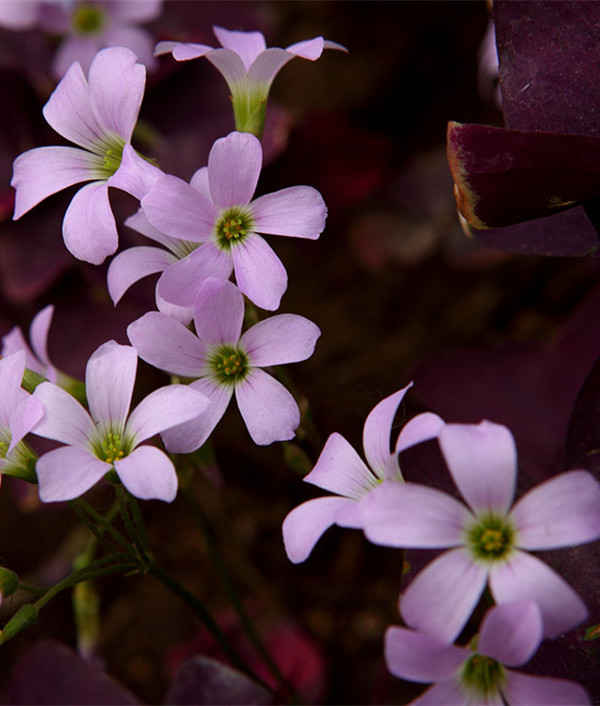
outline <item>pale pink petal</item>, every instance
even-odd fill
[[[118,246],[118,234],[114,217],[112,213],[108,196],[108,186],[106,182],[93,182],[80,189],[74,196],[65,214],[63,222],[63,236],[66,247],[75,258],[97,265],[101,264],[107,256],[113,254]]]
[[[36,472],[38,477],[40,498],[43,502],[54,502],[71,500],[80,496],[95,484],[112,468],[111,464],[102,461],[95,456],[86,448],[68,446],[56,449],[45,454],[39,458],[36,464]]]
[[[412,706],[462,706],[471,705],[466,694],[461,687],[458,679],[450,679],[436,684],[429,688],[421,695],[411,702]],[[476,706],[490,706],[487,700],[485,704],[477,703]],[[496,703],[501,704],[501,699]]]
[[[208,397],[188,385],[172,384],[153,391],[139,403],[129,416],[126,427],[126,434],[133,436],[135,446],[158,433],[196,418],[206,410],[210,402]]]
[[[23,438],[27,434],[32,430],[44,415],[45,412],[42,404],[39,399],[31,395],[27,395],[15,408],[10,416],[10,420],[9,427],[11,435],[10,443],[4,455],[8,457],[14,448]]]
[[[87,411],[73,397],[60,387],[51,383],[42,383],[36,387],[34,395],[42,404],[45,410],[44,416],[34,429],[34,433],[40,436],[76,446],[86,447],[95,430],[95,426]]]
[[[160,248],[145,246],[139,246],[123,251],[113,258],[108,269],[107,278],[108,291],[115,306],[130,286],[139,280],[151,274],[164,271],[170,265],[177,262],[177,258],[169,252]]]
[[[166,448],[173,453],[189,453],[201,447],[208,438],[223,415],[233,394],[233,386],[224,386],[213,382],[206,378],[202,378],[191,383],[191,387],[206,395],[210,400],[210,404],[206,411],[195,419],[167,430],[161,435]]]
[[[38,359],[47,366],[50,365],[47,349],[47,341],[49,328],[52,321],[54,310],[54,305],[48,305],[35,315],[32,321],[30,328],[30,338],[34,352]]]
[[[157,312],[148,312],[139,319],[131,323],[127,330],[128,338],[137,351],[140,358],[154,366],[169,373],[189,377],[196,377],[202,374],[205,363],[205,351],[203,345],[196,336],[181,323],[164,314]]]
[[[210,191],[210,186],[208,172],[208,167],[202,167],[195,172],[190,180],[190,185],[202,194],[207,200],[212,200],[212,195]]]
[[[320,57],[324,48],[324,39],[321,37],[317,37],[307,40],[302,40],[287,47],[286,50],[296,56],[313,61]]]
[[[343,506],[352,502],[346,498],[334,497],[324,497],[310,500],[293,509],[285,518],[282,527],[285,550],[290,561],[296,564],[306,560],[320,538],[328,528],[335,524],[335,514]]]
[[[406,423],[401,430],[396,443],[395,452],[399,453],[417,444],[437,437],[441,429],[444,425],[444,421],[438,415],[428,412],[416,416]]]
[[[134,196],[141,201],[150,191],[159,178],[165,176],[163,172],[158,168],[139,155],[130,144],[126,144],[123,149],[122,158],[119,168],[108,180],[109,185],[113,187],[118,188]]]
[[[232,250],[232,254],[236,281],[241,291],[256,305],[267,310],[276,310],[279,306],[283,294],[287,288],[287,273],[281,261],[264,239],[257,235],[251,233],[243,242],[236,245]]]
[[[136,55],[129,49],[121,46],[104,49],[97,54],[90,68],[89,75],[89,88],[91,105],[105,131],[116,133],[126,142],[130,142],[136,122],[144,93],[146,74],[145,67],[137,62]]]
[[[163,233],[153,226],[148,220],[141,207],[135,213],[127,218],[124,222],[125,225],[139,233],[161,244],[170,249],[173,244],[179,244],[180,240],[167,235]]]
[[[341,527],[351,529],[363,529],[363,519],[361,509],[361,500],[352,500],[341,506],[336,513],[335,518],[335,523]]]
[[[293,438],[300,423],[300,412],[298,406],[293,397],[283,385],[261,369],[256,368],[251,370],[245,380],[236,386],[235,393],[239,409],[254,442],[259,445],[267,445],[277,441],[289,440]]]
[[[283,189],[260,197],[250,204],[254,220],[254,229],[260,233],[311,239],[317,239],[324,229],[327,215],[327,208],[321,194],[315,189],[309,186],[297,186]]]
[[[217,214],[214,204],[203,198],[199,192],[184,181],[176,177],[168,175],[160,178],[151,190],[142,200],[142,207],[149,222],[161,232],[176,238],[200,242],[210,239],[212,235]]]
[[[487,421],[483,421],[478,425],[456,424],[448,424],[440,431],[439,442],[445,459],[456,485],[465,499],[476,512],[493,511],[497,513],[507,513],[514,496],[517,468],[517,455],[515,443],[511,433],[506,427]]]
[[[27,344],[19,327],[14,327],[9,333],[2,337],[2,357],[4,358],[17,351],[25,351],[25,363],[26,367],[42,375],[45,373],[45,366],[41,365]]]
[[[365,524],[365,534],[370,541],[387,546],[418,548],[443,548],[464,544],[464,528],[474,518],[464,505],[450,495],[429,487],[412,483],[385,482],[371,492],[363,502],[363,513]]]
[[[243,62],[237,53],[231,50],[222,48],[216,49],[200,54],[196,48],[196,45],[181,45],[173,49],[173,56],[178,60],[184,60],[194,58],[205,54],[207,59],[215,66],[225,79],[232,93],[242,90],[246,90],[247,86],[247,73]]]
[[[349,53],[349,50],[343,45],[337,42],[330,40],[324,40],[324,49],[337,50],[341,51],[345,53]],[[288,51],[291,49],[288,47]]]
[[[245,206],[250,202],[256,188],[262,165],[262,149],[260,141],[251,133],[232,132],[227,137],[218,139],[213,145],[210,152],[208,162],[208,176],[211,193],[215,203],[219,208],[224,209],[234,206]]]
[[[98,37],[85,38],[83,37],[66,37],[59,46],[52,60],[52,66],[51,71],[54,78],[59,81],[63,78],[74,63],[78,63],[83,74],[87,74],[94,58],[101,45]]]
[[[574,682],[567,680],[536,676],[508,671],[507,680],[502,689],[506,702],[513,706],[581,706],[591,703],[590,697],[582,686]]]
[[[398,408],[406,393],[414,383],[410,383],[406,387],[387,397],[377,404],[369,414],[365,422],[363,432],[363,446],[367,461],[376,475],[382,480],[386,477],[399,476],[400,472],[396,454],[392,455],[390,448],[390,439],[393,422]]]
[[[515,550],[507,560],[493,565],[490,572],[490,589],[496,602],[501,603],[518,600],[531,600],[537,602],[541,610],[544,624],[544,635],[552,639],[574,627],[586,619],[588,612],[580,596],[556,573],[536,557],[520,551]]]
[[[508,518],[516,526],[518,534],[517,545],[521,548],[529,550],[551,549],[579,544],[592,541],[600,537],[600,485],[588,471],[576,470],[561,474],[532,489],[516,503]]]
[[[98,157],[78,148],[57,146],[51,146],[32,149],[20,155],[14,162],[11,186],[16,190],[14,218],[16,220],[47,197],[63,189],[78,183],[98,178]]]
[[[248,73],[248,83],[253,86],[257,85],[262,86],[265,91],[267,91],[278,72],[290,61],[295,57],[295,54],[280,48],[270,48],[260,54],[253,63]]]
[[[137,448],[130,454],[124,458],[115,461],[114,465],[120,479],[127,490],[134,496],[144,500],[155,499],[171,502],[176,498],[178,484],[177,475],[173,463],[164,452],[155,447],[145,445]]]
[[[26,355],[25,350],[19,350],[0,360],[0,427],[9,427],[11,415],[20,398],[21,390],[21,383],[25,369]]]
[[[528,662],[538,649],[543,637],[543,625],[541,612],[536,602],[524,600],[505,603],[494,607],[488,611],[481,624],[477,645],[477,652],[495,659],[509,667],[519,666]]]
[[[143,64],[150,72],[157,68],[158,63],[154,55],[154,37],[147,30],[136,27],[120,26],[112,26],[105,31],[103,38],[103,44],[107,47],[125,47],[132,51],[136,56],[139,63]],[[137,3],[143,6],[144,3]]]
[[[348,498],[357,500],[370,490],[376,486],[376,479],[346,439],[338,433],[333,433],[329,437],[312,471],[304,477],[304,481]]]
[[[258,31],[233,31],[217,26],[213,26],[213,31],[222,47],[233,51],[239,55],[242,60],[247,72],[259,54],[266,49],[266,45],[264,37],[262,33]]]
[[[395,676],[412,682],[425,683],[439,682],[451,678],[461,665],[468,660],[472,653],[467,649],[450,644],[433,635],[419,633],[400,627],[391,626],[386,630],[384,654],[388,669]]]
[[[163,0],[119,0],[115,3],[114,0],[108,5],[111,16],[123,22],[134,23],[145,23],[150,22],[158,18],[162,12],[163,4]]]
[[[291,314],[280,314],[258,322],[242,335],[240,343],[247,353],[249,357],[251,365],[261,367],[291,363],[305,360],[311,356],[321,332],[317,325],[302,316]]]
[[[157,285],[156,296],[156,303],[158,311],[174,319],[187,327],[193,319],[193,312],[192,308],[185,307],[173,304],[162,298],[158,292],[158,287]]]
[[[92,355],[88,361],[86,368],[86,391],[88,404],[92,418],[106,429],[116,430],[122,430],[128,414],[136,375],[138,356],[136,349],[128,346],[118,344],[114,341],[110,341],[101,345]]]
[[[222,251],[211,242],[207,242],[202,244],[194,251],[165,270],[159,281],[158,290],[161,297],[170,302],[179,306],[192,307],[195,299],[202,284],[207,277],[213,277],[228,280],[233,270],[233,263],[230,255]]]
[[[22,0],[3,0],[0,3],[0,26],[13,30],[22,30],[34,28],[38,22],[40,7],[40,0],[29,0],[27,3]]]
[[[194,310],[194,317],[196,332],[200,340],[207,345],[228,344],[237,345],[240,337],[244,314],[244,301],[240,290],[231,282],[224,279],[209,277],[202,283],[196,298]]]
[[[201,57],[215,50],[211,46],[194,43],[184,43],[169,41],[162,41],[157,44],[154,51],[155,56],[162,55],[168,53],[172,53],[174,59],[178,61],[186,61]]]

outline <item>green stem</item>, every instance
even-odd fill
[[[115,486],[117,495],[120,514],[128,534],[135,546],[139,555],[140,560],[146,565],[151,561],[151,557],[148,556],[144,546],[144,540],[140,538],[137,527],[130,514],[130,504],[128,501],[128,494],[125,488],[120,484]]]
[[[104,516],[100,515],[91,505],[81,498],[69,502],[70,506],[81,520],[96,537],[101,542],[106,543],[106,539],[103,537],[104,533],[108,534],[114,541],[122,546],[127,552],[131,549],[130,545],[120,532],[112,526],[112,522],[118,513],[119,508],[116,503]]]
[[[39,595],[44,595],[47,589],[42,588],[33,586],[19,581],[18,589],[26,592],[33,593]]]
[[[135,497],[125,490],[125,497],[130,508],[139,541],[146,555],[151,558],[152,554],[148,540],[146,530],[138,503]]]

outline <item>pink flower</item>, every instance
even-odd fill
[[[115,251],[118,244],[117,229],[108,198],[108,186],[117,186],[140,198],[160,171],[138,156],[129,144],[137,118],[145,87],[145,68],[136,62],[136,56],[126,48],[110,48],[97,53],[90,69],[88,83],[79,64],[74,63],[53,93],[43,110],[45,119],[56,131],[80,147],[56,146],[35,148],[20,155],[14,162],[12,185],[16,190],[15,210],[13,218],[17,219],[47,197],[71,185],[86,181],[93,181],[76,192],[67,210],[63,223],[63,237],[68,250],[79,259],[98,264]]]
[[[513,671],[505,667],[521,666],[530,660],[537,650],[543,636],[542,618],[538,605],[531,601],[516,601],[491,608],[485,615],[474,647],[470,649],[452,645],[437,637],[397,627],[388,628],[385,639],[385,657],[389,670],[399,678],[421,683],[435,684],[415,700],[414,704],[443,704],[447,706],[458,706],[472,704],[505,704],[534,706],[577,705],[590,703],[589,696],[579,684],[565,680],[534,676]]]
[[[199,390],[211,400],[211,405],[203,416],[164,432],[163,439],[167,448],[174,453],[188,453],[200,447],[206,440],[224,413],[234,393],[241,413],[253,441],[260,445],[293,438],[300,421],[300,412],[294,399],[284,386],[264,371],[263,367],[306,360],[312,353],[321,330],[305,317],[291,314],[276,315],[260,322],[241,335],[244,312],[244,297],[234,284],[224,279],[207,278],[200,288],[194,308],[195,335],[175,319],[158,312],[149,312],[128,327],[128,336],[143,360],[172,374],[196,379],[189,387]]]
[[[325,204],[319,192],[308,186],[289,187],[252,200],[262,166],[262,149],[259,139],[247,133],[234,132],[215,142],[210,153],[207,167],[196,172],[192,185],[173,176],[162,176],[142,200],[142,207],[149,222],[162,233],[174,238],[205,244],[182,260],[170,266],[163,274],[161,285],[162,296],[171,303],[191,307],[203,277],[208,273],[227,278],[234,269],[238,288],[260,308],[276,310],[287,287],[287,274],[282,263],[259,233],[317,239],[324,228],[327,212]]]
[[[33,396],[43,404],[46,413],[34,430],[37,435],[56,440],[67,445],[42,455],[36,465],[41,500],[46,502],[69,500],[77,497],[86,491],[113,468],[127,490],[141,499],[159,499],[169,502],[174,499],[177,491],[177,476],[173,464],[164,452],[153,446],[139,444],[168,428],[195,418],[207,408],[209,402],[205,396],[187,386],[171,385],[152,392],[129,414],[137,364],[137,350],[109,341],[99,347],[89,359],[86,369],[86,385],[89,413],[63,389],[49,382],[39,384]]]
[[[459,634],[478,601],[488,581],[492,595],[498,603],[527,599],[539,603],[543,619],[545,636],[553,638],[584,620],[588,612],[581,598],[562,578],[541,561],[527,552],[575,545],[597,539],[600,535],[600,485],[588,471],[576,470],[561,474],[529,491],[512,507],[517,473],[516,448],[512,435],[506,427],[485,421],[477,425],[447,424],[439,434],[439,443],[453,479],[469,507],[441,491],[415,484],[386,484],[370,492],[363,509],[365,532],[370,541],[389,546],[412,548],[452,548],[424,568],[409,585],[400,600],[401,615],[409,626],[451,642]]]
[[[332,525],[361,529],[362,523],[358,502],[383,481],[399,482],[403,480],[398,463],[398,453],[421,442],[435,437],[444,423],[436,414],[426,413],[417,415],[403,427],[397,438],[394,450],[390,452],[390,436],[396,412],[408,389],[413,386],[411,382],[408,386],[389,396],[376,405],[366,419],[363,434],[363,447],[369,466],[365,464],[346,440],[338,432],[330,435],[313,470],[303,480],[336,494],[310,500],[297,507],[286,516],[282,528],[285,548],[289,559],[296,564],[306,559],[323,533]]]
[[[26,358],[26,367],[45,377],[51,382],[57,382],[58,371],[49,360],[47,349],[47,340],[49,328],[51,324],[54,311],[54,307],[50,304],[35,315],[30,325],[30,339],[33,352],[24,338],[20,327],[15,327],[2,338],[2,358],[16,351],[24,350]]]

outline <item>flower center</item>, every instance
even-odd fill
[[[249,363],[247,354],[243,349],[228,345],[220,345],[209,358],[208,362],[216,381],[222,384],[230,385],[238,383],[246,377],[249,369]]]
[[[493,658],[483,655],[475,654],[463,665],[460,675],[460,680],[463,687],[467,691],[480,697],[487,697],[496,693],[503,684],[505,680],[505,670],[502,664]]]
[[[98,440],[94,446],[94,450],[98,458],[108,463],[112,463],[123,458],[129,454],[130,450],[130,443],[120,435],[112,431],[107,431],[102,438]]]
[[[233,207],[222,212],[215,226],[215,235],[218,246],[225,251],[230,251],[232,246],[242,242],[253,227],[252,214],[240,207]]]
[[[104,24],[104,14],[101,8],[95,5],[84,3],[75,8],[72,17],[72,27],[76,34],[85,35],[92,35],[100,32]]]
[[[491,560],[498,560],[506,557],[514,545],[514,530],[507,522],[505,518],[500,518],[491,515],[483,518],[479,518],[478,522],[467,530],[467,541],[476,559]]]

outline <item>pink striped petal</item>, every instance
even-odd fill
[[[452,643],[460,633],[477,604],[485,586],[488,572],[486,567],[473,561],[465,549],[459,548],[442,554],[421,571],[410,584],[400,599],[400,612],[405,622],[414,629],[431,634],[444,641]]]
[[[8,457],[17,444],[22,440],[25,435],[32,431],[32,430],[45,414],[45,411],[39,399],[31,395],[27,395],[15,408],[10,416],[10,420],[9,427],[11,436],[10,443],[4,456]]]
[[[290,561],[297,564],[306,560],[320,538],[328,528],[335,524],[335,515],[340,508],[352,502],[346,498],[332,497],[324,497],[307,501],[294,509],[285,518],[282,526],[283,538],[286,553]]]
[[[202,342],[208,345],[228,344],[237,345],[240,337],[244,314],[244,301],[241,292],[232,282],[218,278],[209,277],[202,284],[198,292],[195,303],[194,318],[197,335]]]
[[[248,354],[252,366],[263,367],[291,363],[305,360],[311,356],[321,332],[317,325],[302,316],[291,314],[280,314],[258,322],[242,335],[240,344]]]
[[[417,444],[437,437],[445,423],[438,415],[427,412],[416,416],[404,425],[399,435],[396,443],[395,452],[399,453]]]
[[[462,495],[475,512],[492,511],[503,514],[507,512],[513,500],[515,488],[517,468],[517,456],[515,443],[511,433],[506,427],[484,420],[479,425],[453,424],[446,425],[440,432],[439,439],[441,449],[453,478]]]
[[[121,345],[112,340],[101,345],[92,355],[88,361],[86,368],[86,391],[89,408],[92,418],[106,429],[110,429],[115,431],[123,429],[129,411],[136,375],[138,356],[136,349],[129,346]]]
[[[215,203],[220,209],[226,209],[233,206],[246,206],[250,201],[255,191],[262,165],[262,149],[260,141],[253,135],[249,133],[232,132],[227,137],[219,139],[214,143],[209,155],[208,164],[208,175],[211,193]]]
[[[67,446],[50,451],[39,458],[36,464],[36,472],[38,477],[40,498],[43,502],[54,502],[71,500],[78,497],[84,493],[103,477],[112,468],[111,464],[102,461],[95,456],[86,448],[80,448],[72,446]]]
[[[172,264],[177,262],[177,258],[169,252],[160,248],[145,246],[131,248],[120,253],[111,260],[107,275],[108,291],[115,306],[130,287],[139,280],[151,274],[164,271]]]
[[[241,291],[255,304],[264,309],[273,311],[278,308],[283,294],[287,288],[287,273],[282,263],[266,241],[258,235],[250,234],[244,241],[233,248],[232,253],[235,274],[237,283]]]
[[[317,239],[324,229],[327,215],[327,208],[321,194],[314,188],[307,186],[297,186],[283,189],[260,197],[250,204],[254,220],[254,227],[257,232],[285,236],[312,239]]]
[[[289,440],[293,438],[300,423],[300,412],[298,406],[293,397],[285,387],[271,376],[259,368],[253,368],[243,382],[236,386],[235,393],[238,406],[247,428],[254,442],[259,445],[267,445],[277,441]]]
[[[497,603],[502,603],[519,600],[529,600],[537,602],[541,610],[544,626],[544,636],[553,639],[562,633],[571,629],[587,618],[588,611],[579,595],[557,574],[544,563],[535,557],[524,552],[515,550],[509,558],[501,563],[493,565],[490,572],[490,590]]]
[[[95,426],[87,411],[69,394],[63,389],[52,383],[40,383],[33,394],[42,404],[45,410],[44,416],[34,429],[34,433],[40,436],[76,446],[86,447],[95,430]]]
[[[477,652],[495,659],[507,666],[511,667],[523,665],[531,659],[537,650],[543,638],[543,625],[541,612],[537,604],[532,601],[523,600],[506,603],[494,607],[488,611],[481,624],[477,646]]]
[[[38,359],[46,366],[50,365],[47,349],[47,341],[49,329],[52,321],[54,310],[54,305],[48,305],[35,315],[32,321],[30,328],[30,338],[34,352]]]
[[[125,458],[115,461],[114,465],[120,479],[127,490],[134,496],[144,500],[155,499],[171,502],[175,499],[177,493],[178,481],[174,465],[165,453],[158,448],[146,445],[137,448]]]
[[[502,689],[506,702],[513,706],[581,706],[591,703],[590,697],[582,686],[572,681],[545,677],[534,676],[511,671],[507,672],[507,680]]]
[[[115,188],[118,188],[134,196],[140,201],[148,194],[159,178],[165,176],[163,172],[158,168],[139,155],[130,144],[126,144],[123,148],[121,163],[117,171],[112,175],[108,181],[109,185]]]
[[[232,31],[219,26],[213,26],[213,31],[222,47],[233,51],[240,57],[244,64],[246,71],[248,71],[250,67],[259,54],[266,49],[266,45],[264,37],[262,33],[258,31],[244,32],[246,31]]]
[[[532,489],[518,501],[509,515],[509,519],[516,526],[518,534],[517,545],[526,550],[540,550],[570,546],[592,541],[600,537],[600,485],[588,471],[576,470],[561,474]]]

